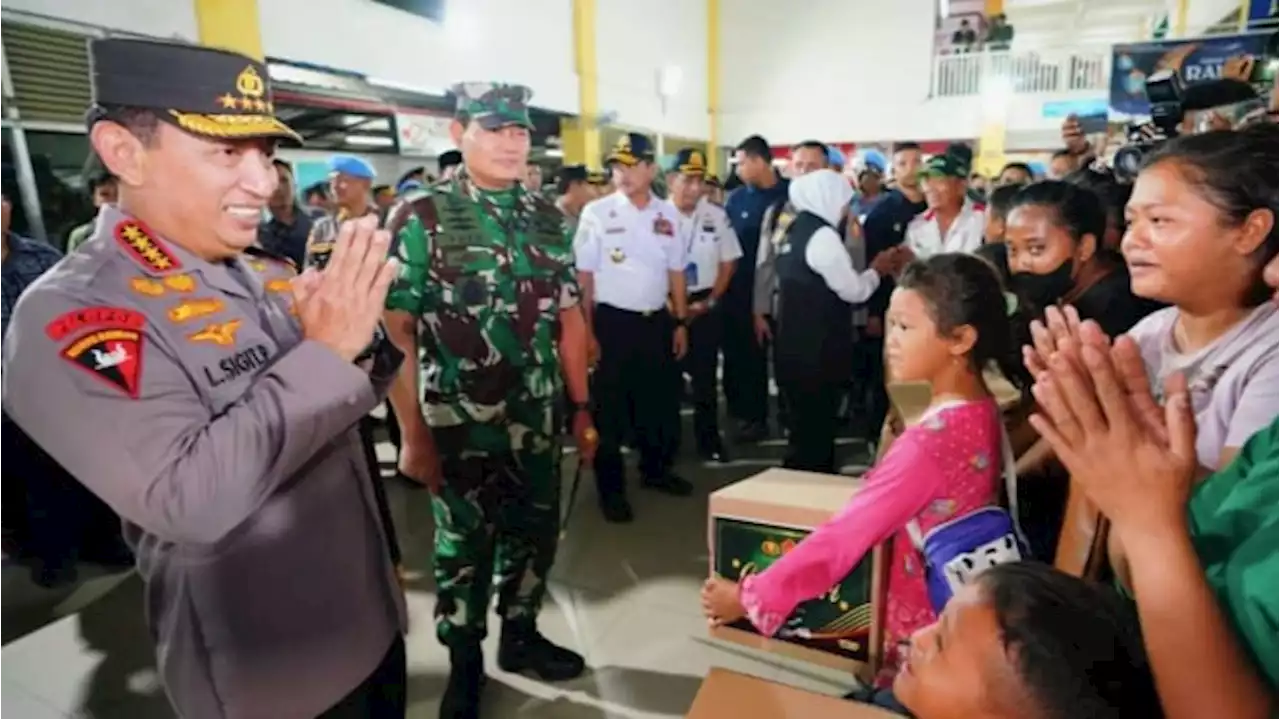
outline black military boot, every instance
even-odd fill
[[[546,681],[563,681],[575,678],[582,674],[585,666],[583,658],[571,650],[553,644],[538,632],[532,620],[509,620],[504,623],[500,640],[498,663],[503,670],[514,673],[529,671]]]
[[[450,649],[451,670],[448,681],[441,703],[439,719],[478,719],[481,691],[485,683],[483,655],[480,643],[474,642]]]

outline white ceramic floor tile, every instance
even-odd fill
[[[66,715],[57,711],[37,698],[19,685],[6,678],[0,689],[0,709],[5,716],[17,719],[65,719]]]
[[[1,658],[5,679],[15,681],[52,708],[66,715],[96,715],[140,694],[146,698],[155,687],[137,678],[154,668],[154,650],[143,621],[141,581],[133,575],[77,614],[58,620],[5,646]]]
[[[717,666],[770,679],[777,675],[777,666],[736,649],[713,645],[707,638],[707,627],[704,618],[651,606],[642,606],[634,609],[592,648],[593,673],[581,681],[587,684],[587,690],[619,710],[658,716],[684,716],[693,700],[702,681],[712,667]]]

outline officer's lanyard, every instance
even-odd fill
[[[682,236],[681,241],[686,245],[686,259],[692,263],[692,258],[695,241],[698,235],[700,225],[698,219],[696,207],[691,217],[689,217],[689,229],[686,236]],[[679,223],[678,226],[682,225],[684,223]],[[680,217],[684,217],[683,212]]]

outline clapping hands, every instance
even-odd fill
[[[1113,345],[1094,322],[1081,322],[1073,309],[1063,313],[1054,308],[1048,312],[1045,324],[1033,324],[1034,348],[1026,348],[1024,358],[1036,381],[1032,390],[1040,409],[1030,420],[1089,498],[1110,521],[1123,543],[1126,535],[1157,534],[1181,524],[1197,467],[1194,420],[1185,379],[1180,375],[1170,377],[1165,386],[1166,405],[1160,407],[1151,394],[1140,352],[1131,337],[1120,337]]]

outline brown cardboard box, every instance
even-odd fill
[[[849,477],[787,470],[773,468],[712,493],[709,504],[709,541],[712,573],[735,580],[767,566],[843,507],[856,492],[860,481]],[[758,634],[746,619],[725,627],[711,629],[712,636],[753,648],[798,658],[852,674],[876,669],[879,653],[882,582],[878,550],[868,557],[843,581],[824,596],[802,604],[794,616],[808,633],[808,637],[767,638]]]
[[[812,693],[766,680],[714,667],[702,685],[686,718],[693,719],[888,719],[899,716],[882,709],[829,696]]]

